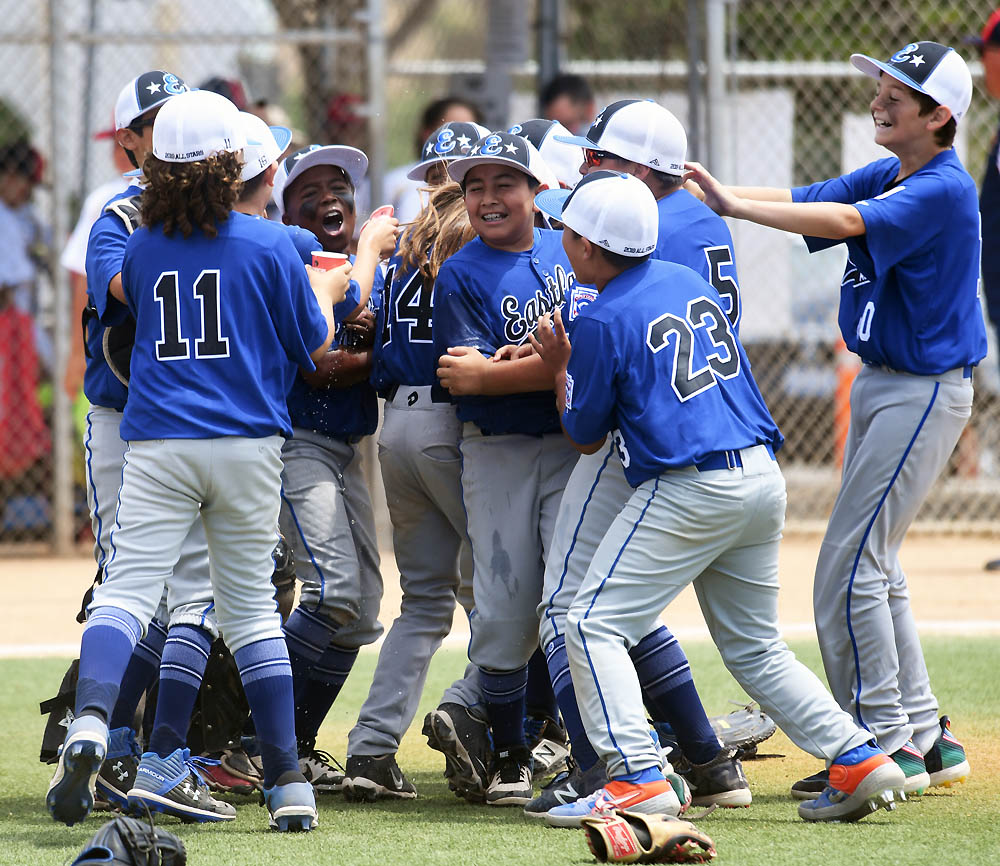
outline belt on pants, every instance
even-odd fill
[[[417,386],[398,384],[390,386],[385,393],[385,400],[394,408],[426,408],[433,404],[450,404],[450,398],[446,393],[442,394],[440,390],[431,385]]]
[[[863,365],[886,372],[895,374],[912,375],[942,381],[958,381],[964,379],[972,379],[973,373],[974,365],[966,365],[959,367],[937,374],[921,374],[895,369],[882,364],[865,360]]]
[[[743,467],[743,452],[761,446],[750,446],[746,448],[714,452],[708,455],[694,466],[698,471],[703,472],[728,469],[732,470]],[[765,443],[765,447],[770,458],[775,460],[773,448],[770,443]]]

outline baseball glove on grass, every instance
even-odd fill
[[[610,814],[582,818],[582,824],[589,848],[598,861],[614,863],[705,863],[717,856],[713,841],[690,822],[665,815],[653,815],[616,810]]]
[[[171,833],[140,820],[125,816],[119,816],[103,825],[90,840],[80,854],[73,862],[72,866],[88,866],[92,864],[112,864],[116,866],[186,866],[186,850],[181,840]]]

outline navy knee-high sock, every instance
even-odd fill
[[[74,712],[76,716],[94,715],[107,722],[118,696],[121,680],[136,645],[142,636],[142,629],[138,620],[130,612],[111,606],[104,606],[97,609],[90,615],[82,636],[79,671]]]
[[[136,646],[130,658],[121,682],[119,694],[111,715],[109,726],[112,730],[123,727],[132,728],[139,702],[157,676],[167,633],[166,627],[155,619],[150,622],[146,635]]]
[[[576,699],[565,646],[565,636],[559,635],[546,647],[546,658],[549,674],[555,695],[571,745],[572,757],[584,772],[600,760],[586,734]]]
[[[687,658],[676,639],[666,627],[661,626],[629,650],[643,693],[647,707],[655,721],[667,721],[672,727],[683,755],[693,763],[708,763],[719,753],[721,745],[708,719],[695,686]]]
[[[212,642],[212,636],[202,628],[190,625],[179,625],[170,628],[163,652],[160,668],[160,680],[154,724],[147,750],[153,752],[165,758],[185,745],[191,717],[207,663]]]
[[[480,683],[484,698],[485,707],[492,729],[495,753],[514,746],[525,746],[524,721],[526,684],[527,680],[527,665],[519,669],[509,672],[498,672],[480,668]]]
[[[292,674],[294,691],[297,697],[306,686],[310,668],[317,663],[331,642],[339,626],[332,621],[318,613],[306,610],[300,604],[291,614],[283,627]]]
[[[272,787],[284,772],[300,773],[295,740],[294,715],[291,672],[285,640],[278,638],[270,638],[251,643],[236,650],[233,654],[243,682],[244,690],[254,718],[264,769],[264,787]]]
[[[559,709],[547,665],[545,653],[540,648],[536,649],[528,663],[528,671],[525,698],[526,711],[529,716],[540,717],[547,717],[557,721]]]
[[[310,668],[307,680],[302,690],[296,692],[295,721],[297,737],[300,743],[313,745],[320,727],[340,692],[358,656],[358,649],[348,649],[330,645],[316,663]]]

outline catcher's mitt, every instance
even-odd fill
[[[113,864],[117,866],[183,866],[186,862],[186,850],[181,840],[171,833],[140,820],[125,816],[119,816],[103,825],[90,840],[80,854],[73,862],[72,866],[87,866],[91,864]]]
[[[742,759],[751,758],[756,755],[757,745],[772,736],[776,730],[776,724],[770,716],[763,712],[759,706],[752,702],[725,715],[710,718],[712,726],[724,747],[740,749]]]
[[[715,858],[716,852],[713,841],[691,822],[665,815],[653,815],[616,810],[612,813],[583,818],[582,824],[589,848],[598,861],[614,863],[703,863]]]

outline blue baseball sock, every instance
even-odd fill
[[[673,730],[683,755],[693,763],[706,763],[715,758],[721,748],[721,744],[712,728],[697,692],[686,656],[676,639],[666,627],[661,626],[629,650],[643,693],[644,700],[654,720],[668,722]]]
[[[536,649],[528,663],[528,673],[525,697],[526,711],[529,715],[537,717],[545,716],[554,720],[558,720],[559,709],[551,681],[544,651]]]
[[[295,718],[296,733],[300,742],[314,743],[320,727],[340,692],[358,656],[358,650],[342,648],[330,645],[320,658],[309,670],[307,681],[301,691],[296,691]]]
[[[560,635],[551,641],[546,649],[546,656],[549,674],[565,727],[571,743],[571,754],[581,770],[586,771],[600,760],[586,734],[576,699],[574,685],[571,677],[565,645],[565,637]]]
[[[294,714],[291,673],[285,641],[279,638],[271,638],[254,642],[240,648],[233,653],[254,719],[263,762],[264,787],[273,787],[279,777],[286,772],[300,773],[295,741]]]
[[[495,753],[513,746],[525,746],[524,726],[525,696],[528,669],[526,665],[519,669],[509,672],[498,672],[480,668],[480,683],[484,698],[485,707],[492,729]]]
[[[109,726],[112,730],[123,727],[134,728],[135,716],[140,701],[143,695],[155,680],[159,670],[160,660],[167,634],[166,627],[155,619],[150,622],[146,636],[136,645],[122,678],[118,697],[111,715]]]
[[[118,696],[120,684],[135,647],[142,635],[142,627],[134,615],[122,609],[110,606],[104,606],[97,609],[90,615],[82,636],[79,672],[74,712],[76,716],[93,715],[107,722]]]
[[[191,717],[207,663],[212,642],[212,636],[204,629],[190,625],[178,625],[169,629],[160,667],[160,680],[154,724],[147,749],[164,758],[185,745]]]
[[[296,698],[305,686],[310,668],[319,660],[331,642],[339,626],[319,613],[309,611],[298,605],[283,626],[294,683]]]
[[[645,784],[657,781],[665,781],[665,777],[659,767],[652,767],[615,777],[614,781],[622,781],[634,784]]]

